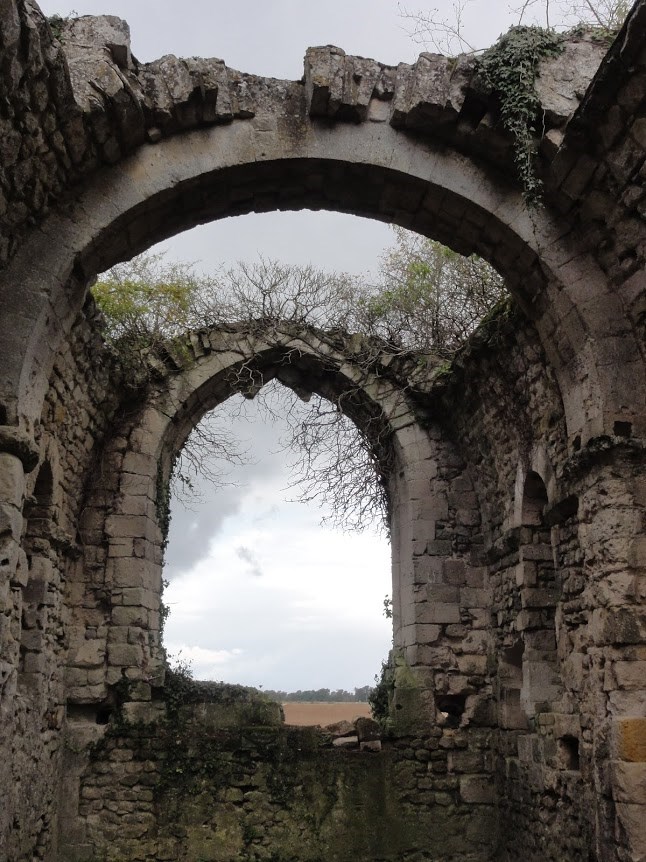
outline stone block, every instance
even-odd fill
[[[428,602],[418,604],[417,615],[417,619],[419,623],[426,624],[448,624],[460,622],[460,610],[458,604],[437,602],[432,603]]]
[[[124,456],[122,468],[124,473],[128,473],[142,475],[152,477],[156,477],[157,473],[157,465],[155,459],[148,455],[131,451],[127,451]]]
[[[106,520],[106,532],[109,536],[117,538],[146,538],[151,539],[155,537],[156,526],[150,518],[143,516],[111,515]]]
[[[21,647],[26,650],[36,652],[40,651],[43,647],[44,643],[44,633],[38,629],[23,629],[21,633]],[[0,632],[1,630],[1,623],[0,625]]]
[[[625,662],[616,662],[614,665],[614,671],[618,686],[622,689],[642,689],[646,688],[646,661],[627,661]]]
[[[140,496],[128,495],[125,499],[121,501],[119,508],[120,514],[135,517],[145,516],[154,519],[156,512],[155,504],[146,496]]]
[[[108,571],[111,575],[113,586],[123,588],[132,588],[141,587],[150,589],[159,577],[159,569],[150,561],[131,557],[133,558],[115,558],[109,566]]]
[[[137,606],[118,606],[112,609],[112,625],[119,627],[123,627],[136,626],[140,628],[147,628],[149,612],[144,608]]]
[[[20,537],[22,531],[23,519],[20,510],[15,506],[9,503],[0,502],[0,535],[8,534],[16,538]]]
[[[611,767],[613,798],[618,802],[646,805],[646,762],[639,762],[613,761]]]
[[[434,540],[427,543],[426,552],[429,556],[443,556],[447,557],[451,555],[452,551],[452,542],[448,539],[443,539],[439,540]]]
[[[561,672],[563,681],[566,688],[575,691],[580,691],[583,687],[586,674],[583,665],[584,656],[580,653],[573,653],[565,659],[561,666]]]
[[[593,611],[590,627],[590,631],[596,644],[637,644],[642,642],[645,625],[638,608],[620,608],[612,609],[598,608]]]
[[[484,589],[476,589],[469,587],[463,587],[460,591],[460,606],[467,608],[486,608],[491,606],[492,594],[490,590]]]
[[[441,558],[433,557],[423,555],[413,557],[413,581],[415,584],[440,583],[444,581]]]
[[[24,672],[28,674],[44,674],[47,669],[47,663],[45,655],[43,653],[27,652],[24,657]]]
[[[134,543],[133,539],[124,539],[114,538],[110,540],[108,551],[108,558],[119,558],[137,556],[134,552]]]
[[[0,552],[2,555],[2,560],[0,566],[9,568],[10,573],[10,582],[11,586],[26,587],[29,581],[29,567],[27,561],[26,554],[13,539],[8,539],[3,544],[4,546]]]
[[[556,597],[553,591],[539,588],[528,588],[521,591],[521,603],[523,608],[550,608],[556,606]]]
[[[490,805],[496,803],[496,795],[494,782],[491,776],[487,775],[479,776],[466,776],[460,779],[460,794],[462,801],[468,804],[485,804]]]
[[[109,627],[107,635],[107,641],[109,645],[118,644],[124,644],[129,642],[128,634],[129,635],[129,626],[119,626],[112,623]]]
[[[479,589],[483,588],[487,582],[487,572],[485,567],[468,566],[466,570],[466,586]]]
[[[154,591],[141,588],[128,588],[121,590],[118,594],[121,599],[121,604],[125,606],[139,606],[156,612],[159,608],[160,597]]]
[[[359,742],[363,742],[377,740],[381,740],[381,730],[377,721],[367,717],[359,717],[354,723]]]
[[[466,584],[466,562],[462,559],[446,559],[443,564],[444,579],[447,584],[454,585],[458,587]]]
[[[581,721],[579,715],[568,715],[554,712],[553,717],[552,731],[555,738],[561,739],[565,737],[570,737],[574,739],[579,739],[581,732]]]
[[[646,763],[646,717],[634,717],[632,718],[621,718],[613,720],[613,744],[615,755],[618,760],[636,763]]]
[[[515,580],[517,585],[520,586],[532,587],[536,585],[537,581],[537,564],[533,561],[525,561],[518,563],[515,569]]]
[[[450,772],[467,773],[481,773],[484,766],[484,754],[480,751],[456,750],[450,752],[448,756],[448,767]]]
[[[458,587],[454,586],[439,584],[429,584],[426,588],[426,598],[429,603],[457,603],[459,599],[460,593]]]
[[[524,609],[517,614],[515,625],[517,631],[524,631],[530,629],[542,628],[543,622],[540,611]]]
[[[460,694],[460,695],[473,693],[474,689],[467,676],[455,673],[452,673],[447,676],[448,692],[450,694]]]
[[[9,504],[19,509],[21,507],[25,491],[25,476],[22,463],[16,456],[2,452],[0,455],[0,500]]]
[[[643,827],[646,822],[646,805],[638,804],[621,803],[617,802],[616,806],[617,818],[623,829],[631,854],[630,859],[640,861],[646,859],[646,829]]]
[[[466,632],[461,647],[464,653],[486,655],[490,640],[488,632],[479,630]]]
[[[105,659],[105,642],[101,639],[95,639],[84,641],[71,658],[69,663],[71,667],[84,668],[93,668],[102,666]]]
[[[484,655],[462,655],[457,657],[457,663],[460,673],[470,676],[475,675],[485,675],[487,671],[487,657]]]
[[[419,644],[428,644],[435,643],[439,637],[441,632],[441,628],[439,625],[421,624],[416,626],[414,632]]]
[[[110,645],[108,649],[108,661],[110,665],[119,667],[138,666],[142,663],[143,653],[141,646],[124,643],[116,643]]]
[[[521,562],[527,561],[542,562],[553,562],[553,550],[551,545],[547,544],[529,544],[527,545],[523,545],[520,550],[520,556]]]

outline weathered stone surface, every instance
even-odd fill
[[[635,763],[646,763],[646,718],[635,717],[633,718],[616,719],[614,723],[614,742],[616,757],[620,760]]]

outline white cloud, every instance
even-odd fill
[[[186,572],[172,580],[164,598],[172,608],[165,634],[171,652],[183,644],[183,654],[193,657],[195,676],[274,688],[344,687],[349,689],[371,682],[390,646],[390,623],[382,617],[382,597],[390,591],[390,551],[385,538],[368,534],[343,534],[318,526],[320,511],[301,504],[282,502],[283,475],[266,476],[252,486],[235,511],[208,544],[208,555]],[[263,574],[256,578],[240,548],[244,548]]]

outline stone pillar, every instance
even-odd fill
[[[491,596],[485,580],[486,572],[479,559],[481,549],[480,516],[476,496],[464,465],[452,446],[442,439],[437,428],[427,433],[416,426],[399,433],[398,441],[407,455],[405,466],[393,483],[394,645],[407,669],[407,680],[400,671],[401,689],[396,698],[411,688],[413,678],[424,693],[425,721],[456,726],[471,720],[488,722],[491,690],[487,677],[488,628]],[[420,709],[411,703],[406,709]],[[424,436],[424,445],[415,439]]]
[[[0,431],[0,786],[4,788],[3,803],[0,807],[0,847],[10,848],[19,790],[14,779],[14,762],[15,704],[18,688],[23,601],[23,592],[28,582],[29,572],[26,556],[21,547],[23,523],[22,511],[25,497],[26,475],[37,465],[38,457],[33,441],[13,427],[1,426]]]
[[[646,480],[643,469],[643,450],[635,443],[615,440],[602,442],[597,452],[580,453],[572,462],[579,502],[579,536],[584,584],[578,603],[581,626],[560,632],[560,652],[570,651],[565,663],[565,680],[574,696],[580,700],[584,747],[591,755],[591,771],[587,778],[595,785],[597,858],[605,861],[646,859],[646,680]]]

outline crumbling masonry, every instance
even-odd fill
[[[118,862],[122,860],[374,860],[643,862],[646,858],[646,361],[646,189],[646,2],[639,0],[611,48],[581,35],[543,65],[538,83],[545,123],[538,156],[545,206],[529,213],[508,168],[512,143],[499,125],[496,99],[479,85],[471,59],[422,54],[416,64],[389,67],[327,47],[308,50],[301,82],[269,80],[232,71],[221,61],[168,57],[144,66],[131,56],[127,25],[116,18],[80,18],[51,29],[33,0],[0,0],[0,704],[0,858],[9,862]],[[219,704],[166,705],[159,628],[164,489],[172,458],[203,413],[243,386],[249,374],[334,397],[347,392],[348,411],[389,459],[392,509],[395,685],[392,707],[393,736],[379,752],[342,752],[329,748],[324,734],[286,729],[266,705],[246,693]],[[203,222],[251,211],[304,208],[351,212],[401,225],[488,260],[505,276],[518,310],[489,324],[448,368],[403,364],[384,354],[362,367],[357,340],[283,326],[195,333],[159,367],[155,385],[142,394],[124,387],[104,347],[88,287],[97,273],[162,239]]]

